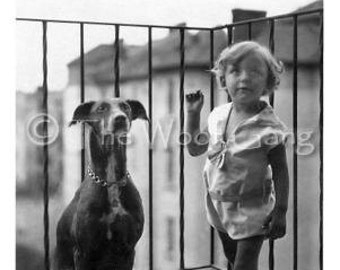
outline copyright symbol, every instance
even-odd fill
[[[28,122],[27,123],[26,128],[27,134],[32,143],[36,144],[37,145],[48,145],[53,143],[57,138],[59,134],[59,127],[58,123],[56,119],[50,115],[42,113],[41,113],[30,118]],[[48,133],[46,133],[43,127],[44,127],[44,123],[47,123],[48,131]]]

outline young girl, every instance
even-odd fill
[[[286,229],[286,216],[288,196],[288,174],[284,138],[285,126],[275,114],[271,106],[260,97],[270,94],[279,84],[278,74],[282,71],[282,66],[271,54],[268,49],[251,40],[235,44],[223,50],[218,59],[213,70],[222,89],[226,90],[232,102],[216,107],[210,114],[208,118],[208,128],[202,133],[200,129],[200,112],[203,105],[203,96],[200,91],[186,95],[186,104],[187,112],[186,131],[190,134],[192,139],[187,145],[189,153],[193,156],[201,155],[208,150],[208,156],[204,169],[204,178],[207,189],[206,204],[208,222],[218,231],[227,259],[233,264],[235,270],[258,270],[258,259],[261,247],[265,238],[269,237],[273,239],[284,237]],[[204,140],[204,134],[208,134],[209,140]]]

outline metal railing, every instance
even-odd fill
[[[41,22],[43,31],[42,43],[43,51],[43,107],[44,113],[48,114],[48,89],[47,78],[48,74],[47,59],[47,28],[48,24],[56,23],[77,24],[80,28],[80,102],[84,102],[85,93],[84,36],[84,25],[106,25],[115,27],[114,58],[114,96],[120,96],[120,71],[119,60],[120,56],[119,43],[120,27],[135,27],[147,29],[148,33],[148,102],[150,123],[148,132],[151,139],[153,130],[152,121],[153,117],[152,108],[153,90],[152,86],[153,76],[152,50],[153,30],[157,28],[177,30],[180,38],[179,50],[180,56],[179,74],[180,78],[179,94],[180,106],[179,110],[180,124],[180,135],[184,130],[184,90],[185,68],[185,50],[184,43],[186,31],[191,30],[206,31],[210,33],[210,53],[210,65],[212,69],[215,60],[214,49],[214,32],[227,29],[229,45],[233,42],[233,31],[235,27],[244,25],[248,26],[248,40],[252,39],[252,25],[259,22],[269,22],[269,47],[272,53],[275,53],[275,42],[274,38],[276,21],[291,18],[293,22],[293,127],[294,135],[293,160],[293,269],[298,270],[298,176],[297,142],[298,112],[298,18],[306,15],[315,14],[320,16],[320,31],[319,48],[320,52],[319,67],[320,84],[319,95],[320,112],[319,116],[320,148],[319,159],[320,163],[319,178],[320,191],[319,196],[319,213],[320,217],[319,232],[320,249],[319,254],[319,269],[323,270],[323,9],[308,11],[243,21],[212,28],[176,26],[129,24],[87,21],[56,20],[23,18],[16,18],[17,21]],[[184,146],[180,143],[179,160],[180,167],[179,184],[180,189],[179,200],[180,209],[179,226],[180,233],[179,246],[180,254],[179,269],[183,270],[196,269],[220,269],[215,264],[215,231],[211,228],[210,234],[210,262],[206,265],[189,268],[185,267],[184,231],[185,227],[184,206]],[[49,223],[49,198],[48,189],[49,185],[48,162],[48,145],[46,141],[43,148],[44,158],[43,169],[45,178],[44,191],[44,238],[45,260],[45,269],[50,270]],[[154,270],[153,244],[153,150],[149,147],[149,265],[149,269]],[[85,131],[83,125],[82,132],[81,174],[84,178],[85,157],[84,144]],[[274,270],[274,241],[269,240],[269,269]],[[212,74],[210,80],[211,109],[214,109],[214,79]],[[48,134],[48,128],[46,120],[43,127],[44,135]],[[270,105],[274,105],[274,93],[270,97]],[[229,263],[228,269],[232,269]]]

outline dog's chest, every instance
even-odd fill
[[[121,202],[120,197],[120,191],[118,187],[117,186],[113,186],[109,188],[108,189],[108,200],[109,204],[108,211],[104,212],[101,217],[100,220],[101,223],[104,224],[107,230],[106,232],[106,236],[107,240],[111,240],[112,239],[113,229],[113,227],[115,231],[117,229],[121,229],[123,228],[119,228],[122,223],[122,219],[123,221],[129,214],[124,207]]]

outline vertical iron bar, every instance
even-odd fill
[[[251,40],[252,38],[252,24],[250,21],[248,24],[248,40]]]
[[[275,262],[274,257],[274,243],[275,243],[273,239],[269,239],[269,270],[274,270],[274,266]]]
[[[233,26],[229,26],[227,27],[228,41],[228,46],[230,46],[233,42]]]
[[[80,103],[84,103],[84,95],[85,83],[84,78],[85,80],[84,65],[84,25],[82,22],[80,25]],[[82,123],[81,128],[81,181],[82,183],[85,177],[85,123]]]
[[[50,258],[49,227],[49,180],[48,167],[49,163],[48,142],[48,84],[47,80],[48,76],[47,51],[47,22],[42,22],[43,30],[43,100],[42,104],[44,117],[43,128],[44,139],[43,150],[44,161],[43,164],[43,172],[45,181],[44,184],[44,240],[44,244],[45,258],[44,256],[45,269],[48,270],[50,269]]]
[[[228,46],[231,46],[233,43],[233,28],[234,27],[231,26],[227,27],[228,33],[227,31],[228,35]],[[233,267],[231,263],[228,260],[227,268],[228,270],[232,270]],[[228,102],[231,102],[232,101],[230,96],[228,92],[228,99],[227,97]]]
[[[152,102],[153,97],[152,86],[152,75],[153,77],[152,70],[152,27],[149,27],[148,30],[148,105],[149,109],[148,112],[150,121],[149,124],[149,138],[150,142],[149,147],[149,269],[152,270],[153,268],[153,159],[152,138],[152,131],[153,133],[152,121],[153,117],[152,112],[153,103]]]
[[[296,270],[298,269],[298,187],[297,178],[298,174],[297,145],[297,131],[298,119],[297,115],[298,97],[298,79],[297,75],[298,69],[297,63],[298,57],[298,53],[297,49],[298,43],[298,32],[297,19],[297,15],[294,15],[293,20],[294,25],[293,26],[293,70],[293,124],[294,138],[293,161],[293,189],[294,187],[293,194],[293,204],[294,208],[293,215],[293,232],[294,256],[293,269]]]
[[[233,42],[233,28],[232,26],[228,26],[227,28],[228,38],[228,46],[231,46]],[[228,92],[228,94],[227,101],[230,102],[231,102],[231,98],[229,94]]]
[[[119,25],[115,25],[115,41],[114,46],[115,50],[114,69],[114,93],[115,97],[119,97],[120,95],[120,81],[120,76],[119,57],[120,52],[119,35],[120,29]]]
[[[211,30],[210,33],[210,69],[213,69],[214,65],[214,30]],[[215,100],[214,93],[214,83],[215,77],[213,73],[211,73],[210,80],[210,109],[212,110],[214,107],[214,98]]]
[[[274,241],[273,239],[269,239],[269,270],[274,270],[274,265],[275,261],[274,256]],[[274,32],[274,20],[271,20],[270,23],[270,31],[269,44],[269,48],[272,54],[274,55],[275,51],[275,47]],[[269,99],[270,103],[271,106],[274,107],[274,90],[270,95]]]
[[[320,65],[319,69],[320,73],[320,86],[319,99],[320,107],[319,126],[320,138],[319,145],[320,143],[319,149],[320,161],[319,176],[320,186],[319,209],[320,213],[319,236],[320,245],[319,256],[319,266],[320,270],[324,269],[323,268],[323,117],[324,119],[323,112],[323,14],[321,11],[320,16],[320,38],[319,42],[320,50]]]
[[[274,55],[275,51],[275,22],[274,20],[270,20],[270,31],[269,44],[269,48],[272,54]],[[270,94],[269,99],[270,104],[273,108],[274,104],[274,91]]]
[[[211,225],[210,227],[210,264],[213,265],[215,261],[215,255],[214,251],[215,241],[215,232],[213,227]],[[214,66],[214,30],[211,30],[210,33],[210,68],[212,69]],[[214,107],[214,76],[211,72],[210,81],[210,110],[212,111]]]
[[[180,256],[180,270],[184,269],[185,265],[184,260],[184,147],[183,142],[180,145],[180,151],[179,155],[180,165],[180,200]],[[185,54],[184,39],[185,38],[184,33],[183,27],[180,31],[180,87],[179,91],[180,105],[180,137],[182,137],[184,129],[184,74],[185,70],[184,61]]]

